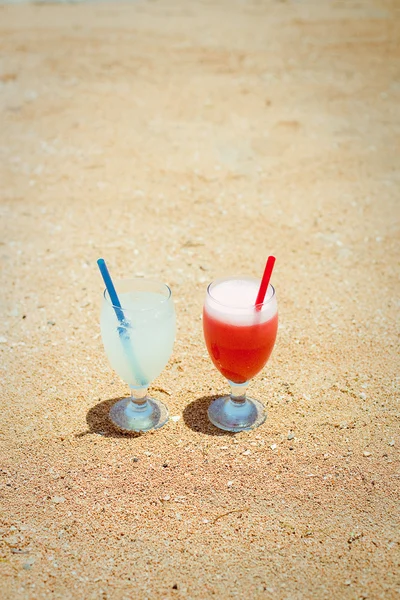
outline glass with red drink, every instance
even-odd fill
[[[262,403],[245,395],[249,381],[263,369],[273,349],[278,329],[278,311],[275,291],[272,285],[268,285],[265,297],[262,302],[256,303],[261,280],[251,277],[239,276],[219,279],[211,283],[208,287],[203,312],[203,328],[206,345],[211,358],[215,366],[228,381],[231,387],[231,394],[214,400],[208,410],[208,416],[215,426],[228,431],[241,431],[255,428],[265,421],[266,413]]]

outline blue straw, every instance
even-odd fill
[[[142,382],[142,385],[146,385],[146,380],[134,356],[132,346],[130,342],[130,336],[128,330],[132,328],[131,323],[126,319],[119,299],[104,259],[100,257],[97,262],[99,268],[105,285],[111,301],[111,303],[120,324],[118,328],[118,332],[124,349],[129,361],[132,366],[134,377]]]
[[[104,259],[100,257],[97,262],[99,268],[111,301],[112,305],[117,317],[121,324],[126,325],[126,320],[123,312],[122,307],[113,283]]]

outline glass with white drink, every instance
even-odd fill
[[[170,288],[161,282],[138,278],[115,281],[120,306],[114,306],[108,290],[104,290],[101,317],[101,332],[104,348],[111,366],[131,389],[131,396],[118,401],[110,410],[110,418],[116,427],[125,431],[145,431],[162,427],[168,420],[168,409],[163,403],[147,395],[148,386],[159,375],[166,365],[172,353],[176,330],[175,312]]]

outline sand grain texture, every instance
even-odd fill
[[[399,12],[395,2],[175,1],[122,4],[3,6],[0,11],[1,322],[0,326],[1,410],[1,596],[4,600],[45,598],[120,599],[144,598],[389,599],[399,595],[398,350],[399,283]],[[128,390],[107,364],[99,333],[99,310],[102,287],[95,260],[104,255],[115,277],[139,274],[164,280],[173,288],[179,329],[172,359],[151,389],[180,419],[156,433],[137,437],[120,436],[107,422],[108,407]],[[201,310],[207,282],[227,273],[261,274],[267,254],[278,257],[273,279],[279,297],[280,327],[276,347],[267,368],[251,383],[250,392],[268,405],[268,421],[256,431],[232,436],[216,430],[205,419],[209,401],[228,387],[208,358],[202,337]]]

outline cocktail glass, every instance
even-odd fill
[[[168,409],[162,402],[147,395],[148,386],[159,375],[166,365],[172,353],[176,329],[175,312],[170,288],[161,282],[138,278],[115,281],[124,318],[122,321],[118,319],[115,308],[112,304],[107,290],[104,291],[101,315],[101,332],[104,348],[110,364],[117,373],[131,388],[131,396],[120,400],[112,406],[109,416],[116,427],[124,431],[146,431],[162,427],[168,420]]]
[[[260,401],[246,396],[246,390],[250,380],[263,369],[273,349],[277,333],[278,323],[278,310],[274,286],[269,285],[263,302],[255,306],[255,302],[260,284],[260,279],[244,276],[217,279],[208,286],[203,311],[203,328],[206,345],[213,363],[223,376],[227,378],[231,388],[230,395],[218,398],[211,403],[208,410],[208,415],[211,422],[220,429],[235,432],[252,429],[262,424],[266,418],[265,408]]]

